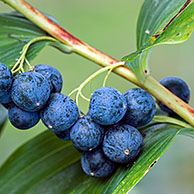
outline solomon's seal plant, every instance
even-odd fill
[[[149,57],[153,48],[162,44],[177,44],[186,41],[192,33],[194,25],[194,3],[190,0],[145,0],[140,11],[137,27],[137,50],[124,57],[119,61],[101,52],[78,39],[62,28],[54,18],[42,13],[23,0],[0,0],[18,11],[10,14],[0,14],[0,104],[0,133],[8,111],[9,121],[17,128],[24,130],[31,128],[41,120],[48,129],[19,148],[12,155],[0,168],[0,193],[35,193],[43,188],[45,192],[52,193],[55,187],[55,193],[97,193],[102,194],[113,193],[128,193],[145,175],[166,150],[178,134],[194,137],[194,109],[187,104],[190,97],[190,92],[186,83],[178,78],[166,78],[159,83],[150,75],[149,62]],[[63,79],[59,71],[53,67],[46,65],[31,66],[31,61],[47,44],[67,54],[75,53],[103,67],[91,75],[67,95],[61,93]],[[127,90],[125,94],[113,88],[105,86],[112,71],[140,87]],[[88,97],[83,94],[83,90],[87,84],[104,72],[107,72],[103,84]],[[88,103],[89,107],[88,112],[84,113],[80,110],[79,101],[80,97]],[[156,111],[156,100],[161,108],[171,114],[165,116],[160,111]],[[55,186],[52,181],[59,176],[63,177],[62,184]]]

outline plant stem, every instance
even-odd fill
[[[66,45],[72,47],[72,51],[100,65],[104,67],[120,62],[101,52],[81,41],[69,33],[37,10],[23,0],[1,0],[12,7],[34,23],[35,24],[55,38]],[[123,66],[116,68],[114,72],[146,90],[160,101],[162,102],[175,112],[192,125],[194,126],[194,110],[189,106],[162,86],[155,80],[151,76],[147,76],[144,84],[141,84],[131,70],[124,66],[124,61]]]
[[[75,37],[62,28],[60,26],[49,19],[48,18],[23,0],[0,0],[9,5],[22,14],[31,21],[45,31],[63,43],[71,47],[74,52],[98,64],[102,66],[112,65],[112,64],[120,62],[111,57],[86,44]],[[126,78],[137,85],[139,83],[137,79],[133,73],[129,69],[124,67],[125,68],[118,68],[114,71],[121,76]]]
[[[75,101],[78,107],[79,107],[79,96],[80,96],[85,100],[89,102],[90,100],[83,95],[82,92],[83,88],[95,78],[102,73],[106,71],[112,71],[113,69],[118,67],[122,65],[122,62],[119,62],[115,64],[110,66],[110,65],[100,69],[91,75],[84,81],[81,83],[79,87],[75,89],[68,95],[69,97],[73,94],[77,92],[76,97],[76,101]],[[107,76],[106,76],[105,80],[109,77]]]
[[[21,70],[23,73],[24,71],[23,67],[24,63],[25,59],[26,61],[26,55],[28,50],[31,45],[37,42],[47,40],[47,41],[58,42],[57,40],[51,37],[47,36],[41,36],[43,37],[38,37],[33,39],[30,41],[23,47],[21,56],[20,57],[12,69],[11,68],[12,73],[15,73]],[[18,66],[19,64],[19,68]],[[29,63],[28,64],[29,66]]]
[[[147,77],[145,80],[143,88],[146,90],[160,101],[163,103],[175,112],[189,123],[193,126],[194,126],[194,110],[187,104],[164,87],[159,83],[152,77],[151,76],[147,76]]]

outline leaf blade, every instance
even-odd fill
[[[138,20],[136,33],[137,35],[137,47],[138,49],[142,47],[152,36],[158,32],[160,32],[170,20],[174,17],[187,1],[188,0],[168,0],[164,1],[146,0],[142,6],[139,16]]]
[[[165,136],[159,139],[157,143],[150,146],[148,146],[148,150],[145,151],[136,162],[134,166],[131,168],[129,173],[122,182],[124,182],[123,183],[117,186],[117,187],[112,194],[118,194],[123,192],[126,191],[128,192],[132,190],[137,183],[146,175],[151,168],[159,159],[164,153],[168,148],[178,133],[178,131],[176,130],[171,131],[172,127],[168,129],[172,132],[171,136]],[[150,149],[154,150],[150,153],[149,154],[149,149]],[[141,166],[137,166],[140,164],[141,162]]]
[[[46,177],[56,172],[68,164],[76,160],[80,157],[76,150],[72,147],[70,142],[65,143],[61,141],[56,141],[56,138],[53,133],[47,131],[28,143],[19,148],[17,152],[13,154],[13,155],[1,168],[0,177],[0,186],[1,184],[0,192],[11,193],[25,193],[29,188],[42,179],[42,177]],[[65,147],[67,152],[65,156],[69,157],[66,162],[63,163],[65,157],[60,155],[64,152]],[[29,174],[34,175],[29,177],[27,181],[21,181],[26,175],[28,176]],[[17,165],[17,172],[13,170],[11,171],[8,169],[15,169]],[[55,165],[48,166],[52,164],[55,163]],[[20,155],[21,151],[24,154]],[[74,157],[75,152],[77,157]],[[47,166],[43,165],[47,163]],[[5,181],[9,179],[9,182]],[[37,162],[39,164],[37,167]],[[59,165],[56,164],[56,161]],[[15,160],[13,161],[13,157]]]
[[[178,134],[179,128],[173,125],[159,124],[161,125],[151,125],[141,131],[146,136],[144,139],[144,144],[143,151],[134,165],[132,163],[127,166],[120,166],[112,177],[104,179],[98,179],[91,177],[89,177],[82,172],[80,165],[80,155],[72,146],[70,142],[65,143],[55,137],[53,133],[48,131],[38,136],[21,147],[16,151],[0,169],[0,193],[21,193],[35,193],[38,191],[43,191],[47,193],[51,193],[55,190],[55,193],[74,193],[78,194],[85,193],[97,193],[102,194],[114,192],[115,193],[120,191],[123,189],[127,191],[131,190],[141,179],[147,172],[148,169],[156,159],[162,155],[176,136]],[[58,183],[58,185],[54,187],[52,183]],[[69,185],[63,185],[68,181]],[[145,159],[147,155],[146,166],[145,163]],[[31,177],[26,178],[30,173]],[[137,176],[137,170],[139,173]],[[24,166],[28,165],[28,167]]]
[[[46,36],[46,33],[27,19],[20,15],[14,14],[0,14],[0,27],[1,25],[0,32],[0,61],[6,65],[10,68],[12,68],[19,57],[20,57],[23,46],[29,41],[35,38],[42,36]],[[28,60],[32,60],[46,45],[49,42],[43,41],[45,42],[39,42],[31,46],[28,52]]]
[[[182,135],[188,136],[189,137],[194,138],[194,129],[192,128],[185,128],[181,130],[179,134]]]
[[[146,76],[150,74],[148,62],[149,54],[152,48],[159,45],[164,44],[176,44],[181,43],[187,40],[191,35],[193,31],[194,23],[194,3],[191,2],[191,0],[168,0],[166,1],[146,0],[143,5],[139,16],[136,33],[137,35],[137,51],[126,56],[121,59],[126,62],[126,66],[131,69],[141,83],[143,83],[146,77]],[[143,61],[142,58],[146,58]]]
[[[172,23],[172,24],[168,26],[156,40],[155,42],[156,46],[158,44],[176,44],[181,43],[187,40],[191,35],[193,31],[194,23],[194,3],[190,3],[192,4],[188,5]],[[177,31],[178,28],[178,33]]]

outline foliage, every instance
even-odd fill
[[[144,136],[144,143],[142,152],[135,163],[119,167],[115,173],[111,178],[104,179],[100,179],[89,177],[82,172],[80,164],[80,153],[77,152],[70,142],[65,142],[54,136],[52,132],[46,131],[22,146],[9,158],[1,168],[0,173],[0,193],[35,193],[39,192],[52,193],[97,193],[101,194],[110,193],[123,193],[123,191],[130,191],[149,170],[167,149],[176,136],[185,128],[175,125],[159,124],[153,123],[142,129],[141,132]]]
[[[149,73],[149,67],[148,63],[149,55],[153,47],[163,44],[174,44],[181,43],[185,41],[189,38],[193,31],[194,23],[194,3],[190,3],[190,1],[176,0],[158,1],[152,0],[148,0],[144,2],[141,10],[137,26],[137,51],[122,58],[126,62],[126,66],[130,68],[135,74],[142,83],[146,77]]]
[[[142,151],[135,163],[132,163],[127,166],[123,166],[118,168],[114,175],[106,179],[97,179],[89,177],[82,172],[80,166],[80,154],[73,147],[70,142],[64,142],[58,139],[49,131],[44,132],[17,149],[3,165],[0,169],[0,193],[18,194],[27,193],[77,193],[127,193],[142,179],[155,163],[163,154],[178,134],[187,135],[193,137],[194,133],[193,128],[183,121],[164,117],[160,118],[156,118],[154,122],[140,130],[144,137],[144,142]],[[152,47],[162,44],[171,44],[183,42],[188,39],[192,32],[194,25],[194,3],[184,0],[168,0],[164,1],[146,0],[143,5],[140,13],[137,28],[137,51],[123,58],[126,62],[126,64],[136,75],[141,82],[145,80],[145,76],[149,74],[148,59]],[[47,34],[22,16],[14,13],[15,14],[0,14],[0,61],[12,68],[19,57],[24,46],[29,42],[39,37],[48,36]],[[70,52],[67,47],[63,47],[60,43],[44,40],[33,43],[27,51],[26,56],[27,60],[32,60],[39,52],[42,48],[48,44],[52,45],[65,52]],[[174,30],[178,28],[178,33]]]

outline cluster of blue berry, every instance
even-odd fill
[[[124,95],[116,89],[108,87],[102,87],[96,90],[91,96],[88,114],[79,116],[79,111],[75,102],[67,96],[61,94],[62,82],[62,75],[54,68],[47,65],[36,65],[32,71],[19,74],[13,77],[8,67],[0,63],[0,103],[8,105],[8,113],[9,119],[13,126],[20,129],[29,129],[38,123],[40,118],[47,128],[51,130],[60,138],[64,140],[72,140],[73,145],[82,153],[82,157],[81,161],[82,167],[85,173],[91,176],[98,177],[107,177],[114,171],[117,163],[127,163],[135,159],[139,152],[142,144],[143,139],[140,133],[136,128],[145,125],[153,119],[155,112],[155,103],[153,99],[148,93],[141,89],[136,88],[128,90]]]
[[[34,126],[39,122],[40,118],[47,127],[51,129],[58,129],[65,130],[72,126],[76,121],[79,115],[77,106],[73,100],[62,94],[60,94],[62,87],[62,77],[58,70],[50,66],[46,65],[38,65],[31,71],[19,74],[13,77],[11,72],[8,67],[1,63],[0,64],[0,103],[1,103],[8,107],[8,115],[9,119],[13,126],[20,129],[28,129]],[[69,119],[70,114],[73,116]],[[51,107],[54,103],[54,108]],[[61,108],[61,101],[62,103],[63,104]]]
[[[122,164],[128,163],[134,160],[140,152],[143,140],[142,136],[137,128],[145,125],[153,119],[156,109],[154,99],[146,92],[142,89],[138,88],[134,88],[127,91],[124,95],[116,89],[108,87],[101,87],[92,94],[90,101],[88,114],[82,118],[79,119],[75,125],[71,128],[70,137],[75,147],[79,150],[83,151],[81,161],[82,167],[85,173],[91,176],[98,177],[106,177],[112,174],[114,170],[119,163]]]
[[[79,111],[75,102],[71,98],[60,93],[62,88],[62,77],[58,70],[48,65],[37,65],[30,71],[13,76],[8,67],[0,62],[0,103],[8,107],[8,117],[13,126],[20,129],[28,129],[36,125],[41,119],[47,128],[51,130],[60,138],[64,140],[71,140],[76,149],[82,153],[81,163],[83,171],[90,176],[97,177],[106,177],[111,175],[119,163],[124,164],[133,161],[139,153],[142,145],[143,139],[137,128],[144,126],[152,120],[156,111],[156,107],[154,99],[145,90],[138,88],[133,88],[127,91],[124,95],[116,89],[109,87],[102,87],[94,91],[91,97],[87,115],[79,115]],[[188,102],[190,95],[189,89],[185,82],[177,78],[166,78],[160,82],[179,97]],[[166,107],[160,102],[158,102],[160,107],[170,113],[174,113]]]

